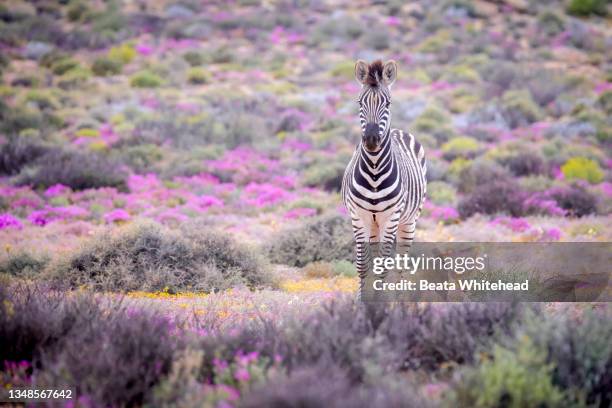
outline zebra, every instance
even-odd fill
[[[426,164],[424,148],[410,133],[390,128],[390,106],[391,102],[390,89],[397,77],[397,63],[392,60],[383,63],[379,60],[369,64],[362,60],[357,60],[355,67],[355,77],[361,86],[358,100],[362,137],[345,171],[342,183],[341,193],[343,202],[351,218],[356,250],[356,266],[360,279],[358,296],[360,300],[371,255],[369,246],[369,242],[379,242],[385,252],[397,243],[409,247],[414,239],[417,219],[420,215],[426,195]]]

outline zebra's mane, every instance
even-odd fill
[[[366,79],[366,83],[371,86],[377,87],[383,76],[383,64],[381,60],[377,60],[370,64],[368,68],[368,74]]]

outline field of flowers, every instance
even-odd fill
[[[417,231],[417,241],[609,242],[612,237],[612,34],[609,3],[604,0],[528,0],[346,1],[44,0],[0,3],[0,385],[75,386],[79,397],[70,406],[282,407],[463,406],[479,407],[574,406],[609,406],[612,401],[612,310],[608,305],[534,306],[502,304],[385,306],[368,308],[353,301],[356,284],[350,222],[339,196],[342,173],[360,139],[354,60],[394,59],[400,67],[392,92],[392,126],[412,132],[425,147],[428,164],[428,198]]]

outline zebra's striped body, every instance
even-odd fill
[[[351,217],[356,245],[356,264],[361,280],[360,293],[364,281],[367,265],[369,261],[368,243],[379,242],[388,247],[396,242],[410,244],[414,238],[416,223],[421,211],[426,191],[426,166],[424,149],[412,135],[397,129],[390,129],[390,100],[389,87],[395,78],[394,72],[389,73],[385,72],[389,63],[394,65],[390,68],[395,68],[395,63],[391,61],[383,66],[381,62],[376,62],[366,67],[369,72],[359,75],[359,61],[356,70],[356,76],[363,85],[359,100],[363,140],[357,147],[344,175],[342,186],[342,195],[343,201]]]

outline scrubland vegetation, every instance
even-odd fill
[[[519,242],[610,241],[612,198],[612,67],[610,63],[610,5],[601,0],[380,2],[366,8],[349,2],[305,2],[89,1],[72,0],[55,2],[6,1],[0,8],[0,385],[75,386],[79,398],[73,406],[281,407],[498,406],[609,406],[612,400],[611,309],[603,305],[420,304],[366,307],[352,300],[357,281],[352,263],[351,226],[338,196],[343,172],[359,139],[354,60],[395,59],[400,69],[392,94],[392,126],[411,131],[425,147],[428,161],[428,198],[417,230],[418,241],[510,241]]]

